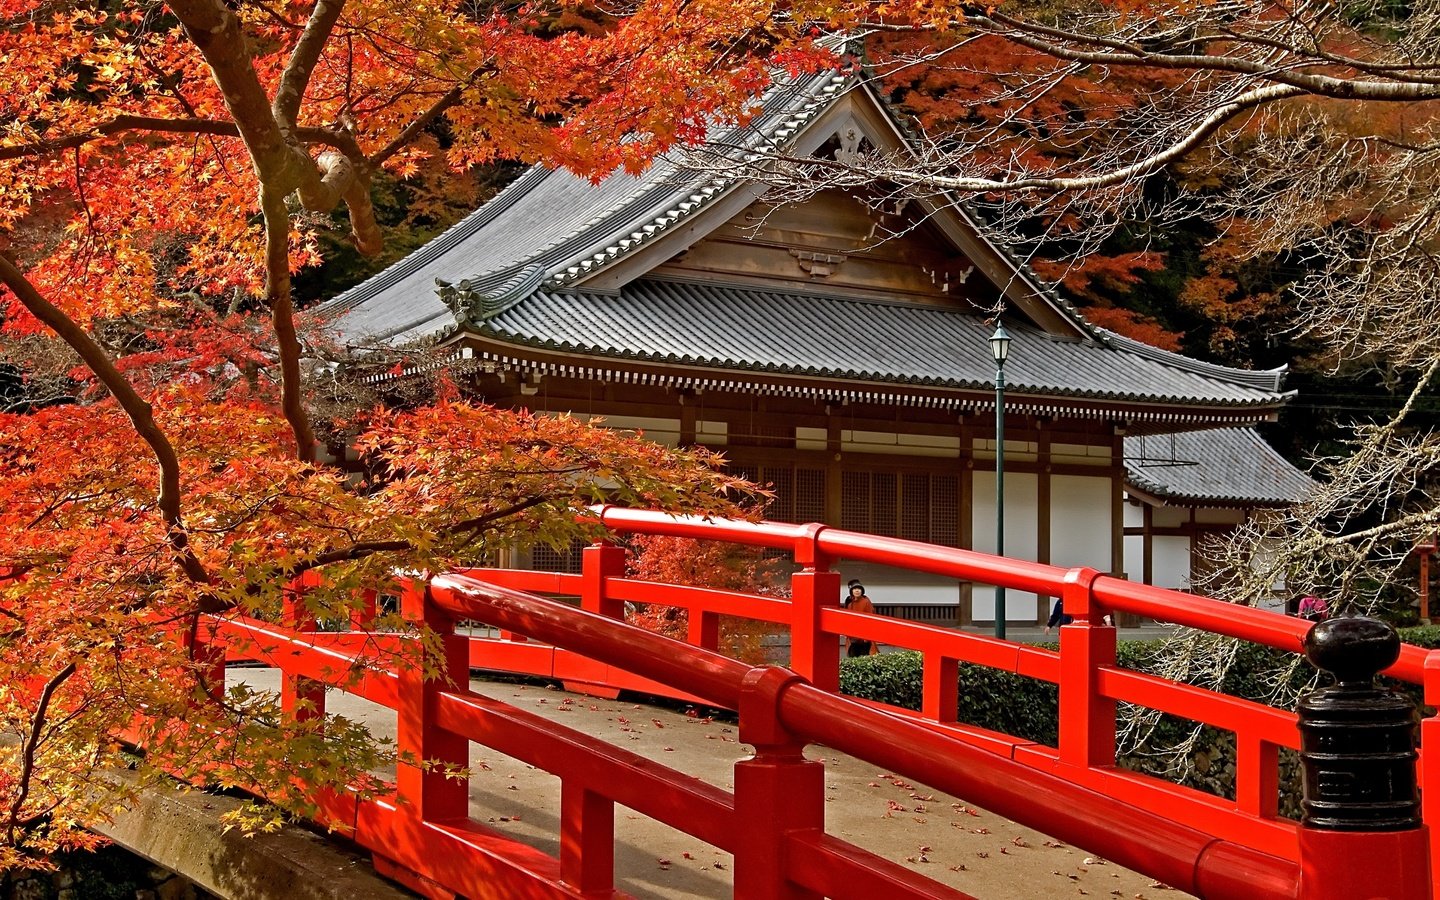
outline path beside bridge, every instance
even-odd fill
[[[1180,900],[1189,896],[971,805],[824,747],[811,744],[806,753],[826,766],[826,821],[829,832],[985,900],[1027,900],[1031,898],[1118,897],[1134,900]],[[545,687],[472,680],[472,690],[604,740],[725,789],[733,789],[733,763],[749,754],[733,721],[631,702],[599,699]],[[616,806],[616,886],[639,897],[716,898],[731,896],[731,855],[622,806]],[[551,855],[558,854],[559,779],[472,742],[471,814],[477,819]],[[394,738],[395,712],[333,690],[327,696],[328,711],[364,721],[374,734]],[[273,669],[230,669],[229,679],[278,690],[279,674]]]

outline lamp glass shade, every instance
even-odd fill
[[[1002,365],[1007,361],[1011,339],[1002,325],[998,325],[996,330],[989,340],[994,360],[998,365]]]

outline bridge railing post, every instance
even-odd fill
[[[1100,572],[1084,567],[1067,571],[1061,593],[1063,609],[1075,621],[1060,628],[1059,755],[1062,763],[1085,768],[1110,767],[1115,764],[1116,732],[1116,701],[1100,694],[1098,680],[1099,668],[1116,664],[1116,635],[1114,626],[1104,625],[1104,611],[1093,599],[1093,585]]]
[[[325,710],[325,688],[323,683],[305,677],[286,674],[283,679],[281,696],[282,710],[300,721],[323,717]],[[319,622],[306,606],[305,594],[316,582],[313,572],[291,581],[283,590],[282,609],[282,624],[299,632],[315,632],[319,630]]]
[[[626,551],[621,547],[602,541],[584,548],[582,552],[582,582],[581,605],[582,609],[617,619],[624,619],[624,602],[609,596],[607,581],[610,577],[621,578],[625,573]]]
[[[1398,659],[1401,641],[1392,626],[1368,617],[1331,618],[1312,627],[1304,640],[1305,652],[1312,664],[1335,675],[1336,685],[1302,696],[1297,709],[1304,794],[1300,830],[1300,900],[1345,900],[1362,897],[1392,900],[1422,900],[1431,896],[1428,834],[1421,818],[1416,779],[1416,715],[1413,701],[1406,695],[1378,686],[1375,675]]]
[[[1421,785],[1422,820],[1427,823],[1430,857],[1432,861],[1440,857],[1440,828],[1432,828],[1429,824],[1440,823],[1440,649],[1427,654],[1424,666],[1424,677],[1423,698],[1425,705],[1437,710],[1436,714],[1423,718],[1420,725],[1420,738],[1421,756],[1418,775]],[[1440,900],[1440,885],[1435,885],[1434,896]]]
[[[615,823],[614,802],[573,779],[566,779],[561,786],[560,835],[560,859],[561,877],[569,885],[587,895],[610,896],[614,890]]]
[[[791,651],[790,668],[822,690],[837,692],[839,687],[839,635],[822,631],[820,620],[821,611],[826,608],[838,608],[840,595],[840,574],[829,570],[832,560],[818,548],[816,539],[825,526],[812,525],[807,537],[796,542],[794,553],[795,562],[804,568],[791,576],[791,614],[790,632]]]
[[[824,830],[824,764],[804,758],[803,743],[790,734],[778,720],[779,697],[788,687],[803,680],[798,674],[779,667],[758,667],[749,671],[741,688],[739,740],[754,747],[755,755],[736,763],[734,780],[735,820],[739,825],[734,846],[734,896],[755,900],[820,900],[820,895],[791,881],[785,845],[787,835],[797,831]]]
[[[447,688],[468,685],[468,640],[455,633],[455,622],[430,600],[428,583],[410,578],[401,589],[400,608],[403,616],[435,633],[441,642],[443,655],[439,677],[427,679],[424,662],[417,654],[401,654],[398,659],[397,750],[400,755],[396,775],[397,799],[415,816],[424,821],[448,820],[468,817],[468,778],[456,777],[445,769],[464,768],[468,762],[468,739],[440,727],[434,719],[438,694]]]
[[[362,591],[360,605],[351,611],[349,621],[349,628],[353,631],[360,631],[372,629],[378,616],[378,596],[376,590],[367,588]]]
[[[791,576],[791,668],[815,686],[831,693],[840,690],[840,635],[825,634],[819,621],[822,609],[834,609],[840,607],[840,573],[829,570],[832,561],[819,547],[816,538],[826,528],[813,523],[804,539],[795,540],[795,563],[803,568]]]
[[[720,633],[719,622],[719,615],[714,612],[696,609],[692,609],[688,611],[687,624],[687,642],[694,646],[713,651],[718,650]]]
[[[194,665],[199,685],[204,692],[212,697],[219,697],[225,692],[226,666],[226,648],[217,638],[218,622],[211,618],[197,613],[194,618],[180,635],[180,639]]]

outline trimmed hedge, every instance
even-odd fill
[[[1058,688],[1054,684],[982,666],[960,663],[958,721],[1054,747],[1058,742]],[[1190,734],[1196,722],[1164,714],[1141,742],[1124,749],[1116,761],[1119,766],[1173,780],[1184,785],[1233,799],[1235,772],[1234,734],[1203,725],[1190,757],[1177,767],[1169,751]],[[922,655],[914,652],[899,652],[841,660],[840,693],[913,710],[921,709],[923,677]],[[1220,687],[1223,693],[1261,703],[1265,703],[1277,674],[1296,656],[1251,644],[1242,644]],[[1280,753],[1281,813],[1293,816],[1299,815],[1299,754],[1287,750]],[[1117,664],[1141,672],[1152,671],[1162,641],[1121,641],[1117,648]],[[1402,641],[1429,649],[1440,648],[1440,626],[1400,628]],[[1310,683],[1315,671],[1307,664],[1295,667],[1290,674],[1291,687],[1298,693]],[[1391,683],[1413,696],[1418,707],[1422,698],[1420,686]]]

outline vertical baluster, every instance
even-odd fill
[[[791,576],[791,656],[790,667],[817,687],[832,692],[838,691],[839,649],[838,635],[821,631],[820,616],[822,609],[839,607],[840,574],[829,570],[831,562],[818,548],[816,539],[825,526],[811,525],[807,537],[796,542],[795,561],[804,568]]]
[[[611,598],[608,594],[607,578],[623,578],[625,573],[625,550],[612,544],[601,542],[584,548],[582,555],[582,582],[581,609],[618,619],[624,619],[624,605],[622,601]]]
[[[734,897],[750,900],[819,900],[819,894],[792,883],[786,865],[785,840],[790,832],[824,829],[824,769],[822,763],[804,759],[803,744],[786,731],[778,718],[778,700],[786,688],[801,679],[794,673],[778,667],[762,667],[751,670],[742,686],[740,702],[740,741],[753,746],[756,754],[735,764],[735,817],[740,826],[735,844]]]
[[[692,645],[709,650],[717,650],[719,645],[719,615],[710,611],[691,608],[688,613],[687,630],[687,640]]]
[[[323,683],[301,676],[286,674],[283,679],[281,699],[283,710],[301,721],[322,717],[325,711],[325,689]],[[306,593],[318,582],[313,572],[308,572],[299,578],[295,579],[284,589],[282,604],[282,624],[295,631],[313,633],[319,630],[318,620],[309,610],[305,601]]]
[[[1072,624],[1060,627],[1059,746],[1062,763],[1087,768],[1114,766],[1116,738],[1116,702],[1099,694],[1098,671],[1101,666],[1114,666],[1116,659],[1116,635],[1114,627],[1103,625],[1104,612],[1093,600],[1092,587],[1100,572],[1089,568],[1076,568],[1067,572],[1062,590],[1063,608],[1075,619]]]
[[[442,690],[468,684],[468,641],[454,632],[454,621],[431,602],[427,584],[411,579],[401,590],[401,612],[406,618],[424,626],[440,636],[444,655],[440,677],[426,680],[421,659],[408,654],[398,660],[399,698],[397,713],[397,750],[406,757],[397,767],[397,796],[417,818],[431,822],[468,816],[468,779],[447,777],[444,772],[425,767],[429,763],[464,767],[468,762],[468,739],[440,728],[435,721],[435,704]]]
[[[1278,747],[1253,735],[1241,732],[1236,735],[1237,758],[1236,765],[1236,796],[1237,806],[1242,812],[1266,818],[1275,818],[1278,814],[1279,787],[1278,782]]]
[[[958,661],[932,650],[924,655],[922,713],[925,718],[942,723],[953,723],[957,721],[959,692],[958,687]]]
[[[560,824],[560,851],[561,877],[569,885],[588,895],[610,898],[614,889],[614,803],[606,797],[587,789],[572,778],[562,782]]]
[[[226,674],[226,653],[224,645],[218,639],[219,622],[210,616],[200,615],[186,629],[180,637],[182,645],[188,648],[190,658],[195,664],[197,677],[204,692],[214,698],[224,694]]]
[[[374,589],[366,588],[361,592],[361,602],[359,607],[351,611],[349,626],[351,631],[361,631],[373,629],[378,613],[378,602],[377,593]]]

